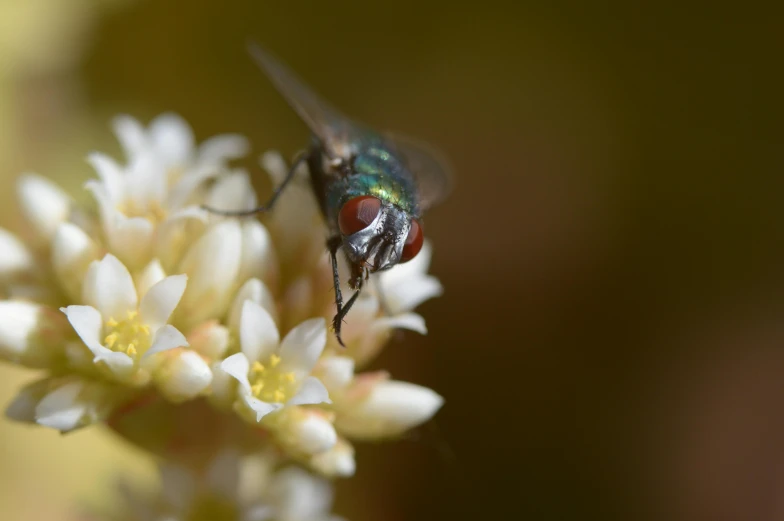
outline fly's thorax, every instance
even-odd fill
[[[347,256],[352,262],[373,272],[388,269],[395,265],[400,261],[403,250],[411,225],[411,218],[406,212],[396,205],[384,201],[374,221],[365,228],[353,234],[343,236],[343,245]]]

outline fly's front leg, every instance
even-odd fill
[[[341,328],[343,320],[357,299],[361,292],[362,284],[360,283],[355,292],[342,308],[339,308],[337,313],[333,319],[333,327],[335,331],[337,339],[341,346],[346,347],[341,337]]]
[[[276,202],[286,187],[293,178],[299,165],[306,161],[309,156],[309,152],[301,152],[295,159],[281,184],[276,188],[273,194],[265,204],[249,210],[225,210],[215,209],[202,204],[202,208],[212,213],[224,216],[232,216],[237,217],[254,215],[255,214],[272,210]]]
[[[327,245],[331,260],[333,275],[333,283],[335,295],[335,302],[337,310],[337,314],[333,320],[333,326],[337,339],[341,346],[345,347],[341,337],[340,331],[342,320],[337,320],[337,317],[341,315],[343,308],[343,299],[340,287],[340,279],[337,260],[337,252],[341,245],[342,241],[341,236],[333,236],[328,239]]]

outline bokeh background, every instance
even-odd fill
[[[359,447],[359,475],[338,485],[337,511],[354,520],[518,519],[784,520],[784,243],[780,18],[750,5],[510,2],[338,2],[78,0],[1,0],[0,5],[0,180],[0,224],[15,229],[12,178],[28,169],[46,174],[78,193],[91,172],[83,159],[91,149],[120,152],[108,128],[111,115],[125,111],[146,121],[162,111],[175,110],[192,123],[200,139],[228,130],[250,136],[256,154],[273,147],[290,156],[306,143],[307,131],[245,54],[245,41],[251,36],[277,53],[328,99],[349,114],[372,125],[418,136],[444,149],[456,167],[456,189],[449,201],[427,216],[427,232],[436,245],[433,271],[445,283],[446,295],[421,307],[431,332],[426,338],[407,333],[376,362],[400,378],[435,387],[448,401],[434,422],[403,441]],[[143,479],[151,475],[150,461],[97,427],[67,437],[2,421],[0,425],[0,509],[5,520],[66,520],[78,500],[92,505],[111,501],[115,475],[126,471]],[[2,366],[0,395],[5,402],[30,374]],[[259,172],[259,191],[271,189]]]

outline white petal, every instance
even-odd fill
[[[197,160],[199,163],[216,164],[222,164],[228,160],[244,157],[249,151],[250,146],[248,140],[243,136],[236,134],[225,134],[216,136],[210,138],[201,143],[198,150],[198,156]]]
[[[275,151],[267,151],[260,157],[260,164],[268,173],[273,184],[276,186],[283,182],[288,172],[288,167],[285,160],[279,152]]]
[[[179,302],[185,290],[187,282],[187,275],[182,274],[167,277],[154,285],[149,290],[143,297],[139,306],[140,317],[143,323],[149,325],[154,331],[166,323]]]
[[[213,362],[211,365],[213,376],[209,392],[207,394],[207,398],[211,404],[220,410],[230,410],[235,401],[237,390],[236,379],[224,370],[219,362]],[[239,392],[245,392],[244,390]]]
[[[94,363],[98,364],[103,363],[114,375],[120,379],[128,378],[133,372],[135,366],[135,362],[130,356],[125,353],[112,351],[109,349],[101,346],[94,358]]]
[[[170,214],[166,221],[167,226],[181,220],[195,220],[206,223],[210,214],[208,211],[196,206],[187,206]]]
[[[113,255],[107,254],[101,261],[91,264],[87,277],[92,279],[89,284],[89,292],[84,295],[86,303],[100,311],[101,315],[107,318],[123,319],[129,311],[136,311],[138,301],[133,281],[127,268]]]
[[[308,454],[317,454],[331,449],[337,441],[337,434],[333,425],[322,414],[308,414],[301,420],[296,422],[291,431],[292,440],[298,449]]]
[[[87,412],[87,407],[85,403],[80,403],[78,399],[83,387],[83,382],[77,381],[63,385],[43,398],[36,407],[36,420],[39,424],[65,432],[72,430],[80,425],[81,420]]]
[[[6,279],[15,277],[34,268],[34,260],[32,254],[24,243],[11,233],[4,229],[0,228],[0,279]]]
[[[90,306],[73,305],[60,309],[63,311],[76,332],[88,348],[96,355],[103,352],[104,348],[101,341],[102,323],[102,317],[98,310]]]
[[[155,149],[169,167],[185,165],[189,159],[194,149],[194,139],[192,129],[182,117],[173,113],[165,113],[155,118],[150,124],[149,133],[154,143]]]
[[[281,404],[271,404],[260,400],[250,395],[244,395],[243,400],[248,407],[255,413],[255,418],[256,422],[260,422],[264,417],[280,408]]]
[[[24,386],[14,398],[5,411],[6,416],[10,419],[21,422],[30,423],[35,423],[35,409],[40,401],[52,388],[52,378],[46,378]]]
[[[276,515],[277,519],[294,520],[320,520],[327,516],[331,508],[333,496],[331,484],[325,480],[312,475],[296,467],[287,467],[278,472],[270,488],[270,495],[276,499],[277,510]]]
[[[145,218],[139,217],[128,218],[117,212],[113,230],[107,237],[112,251],[127,264],[135,268],[139,267],[149,261],[152,245],[152,240],[155,229],[154,225]]]
[[[240,342],[242,351],[249,360],[255,361],[264,359],[271,355],[278,346],[280,337],[278,330],[272,318],[266,310],[253,301],[247,300],[243,306],[240,330]]]
[[[350,437],[371,439],[398,435],[429,420],[443,404],[443,398],[430,389],[406,382],[381,380],[375,385],[367,398],[347,411],[339,414],[336,423],[341,432]]]
[[[388,303],[392,313],[399,313],[412,310],[425,301],[443,295],[443,287],[438,279],[432,276],[425,276],[400,282],[394,291],[389,293]]]
[[[136,155],[127,167],[125,175],[125,188],[123,196],[124,202],[134,211],[127,216],[144,214],[154,208],[163,208],[168,186],[167,169],[161,158],[150,149],[146,149]]]
[[[42,368],[47,367],[62,354],[62,344],[65,340],[65,333],[68,329],[68,324],[59,313],[43,306],[28,302],[20,301],[0,301],[0,358],[21,364],[30,367]]]
[[[151,347],[144,353],[143,357],[146,358],[154,354],[169,350],[178,347],[187,347],[188,343],[187,340],[181,332],[172,325],[165,325],[156,331],[154,336]]]
[[[398,328],[405,329],[417,332],[423,335],[427,334],[427,329],[425,323],[424,318],[415,313],[406,313],[400,315],[389,317],[384,317],[377,319],[373,325],[374,330]]]
[[[342,338],[347,345],[351,344],[355,339],[360,338],[367,335],[369,329],[378,315],[380,305],[378,299],[371,295],[366,295],[358,299],[345,319],[342,329]]]
[[[293,371],[300,378],[312,371],[326,344],[326,324],[322,317],[305,321],[290,331],[283,340],[280,347],[281,371]]]
[[[54,234],[59,224],[67,219],[71,209],[71,199],[55,184],[43,177],[33,174],[23,174],[18,181],[17,187],[19,200],[22,212],[41,238],[48,239]]]
[[[230,338],[230,333],[228,328],[220,324],[216,321],[210,321],[199,325],[188,334],[187,338],[190,345],[191,349],[212,360],[218,360],[223,358],[229,346]]]
[[[115,160],[104,154],[95,152],[88,155],[88,161],[95,170],[100,178],[106,194],[111,201],[115,204],[119,203],[122,199],[124,188],[124,182],[122,169]]]
[[[70,297],[76,300],[81,296],[82,289],[81,285],[90,264],[98,258],[98,247],[92,239],[80,228],[68,222],[60,223],[53,239],[51,249],[51,262],[59,281]]]
[[[333,448],[328,451],[313,456],[311,460],[311,465],[317,470],[323,474],[330,477],[349,477],[354,475],[356,469],[356,465],[353,448],[347,441],[340,439]]]
[[[227,358],[220,364],[220,368],[225,372],[230,375],[238,381],[247,394],[251,392],[251,388],[248,376],[250,368],[250,364],[246,356],[242,353],[237,353]]]
[[[161,392],[170,400],[174,402],[180,402],[194,398],[204,392],[209,386],[212,380],[212,372],[208,364],[198,353],[188,350],[182,350],[166,358],[158,368],[154,376],[157,385]]]
[[[254,189],[250,181],[249,175],[243,170],[234,170],[228,175],[221,177],[215,184],[210,191],[205,200],[205,204],[210,207],[221,210],[248,210],[258,206]]]
[[[307,376],[301,383],[297,392],[285,405],[306,405],[326,403],[332,403],[327,389],[319,379],[313,376]]]
[[[145,129],[135,118],[127,115],[119,115],[113,119],[112,125],[115,133],[126,155],[130,158],[148,146],[148,142]]]
[[[246,280],[254,277],[274,282],[277,278],[278,272],[278,264],[271,237],[265,226],[257,220],[245,220],[242,225],[242,251],[240,269],[237,280]]]
[[[189,323],[197,323],[210,318],[216,318],[224,314],[228,305],[229,296],[232,291],[239,268],[241,248],[241,236],[240,225],[236,219],[228,219],[208,228],[207,232],[190,248],[182,262],[179,271],[189,274],[188,285],[178,315]]]
[[[250,300],[258,304],[263,308],[275,319],[277,314],[277,311],[273,295],[264,283],[258,279],[250,279],[244,283],[237,293],[233,301],[229,312],[228,321],[228,325],[231,330],[236,333],[240,332],[240,327],[243,308],[246,300]]]
[[[153,259],[142,271],[136,278],[137,295],[146,295],[151,287],[162,280],[166,277],[166,273],[158,259]]]
[[[326,387],[333,390],[343,388],[350,383],[354,375],[355,364],[352,358],[344,356],[327,356],[319,361],[318,368],[319,379],[322,380]]]

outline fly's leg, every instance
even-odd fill
[[[334,236],[328,239],[327,243],[332,265],[334,290],[335,292],[335,302],[337,311],[332,324],[337,339],[341,346],[346,347],[341,337],[341,329],[343,320],[353,305],[360,293],[362,285],[362,278],[359,277],[356,288],[356,292],[352,296],[344,305],[342,293],[340,287],[340,279],[337,260],[337,252],[343,242],[340,236]]]
[[[265,204],[249,210],[221,210],[202,205],[202,208],[212,213],[224,216],[232,216],[237,217],[253,215],[257,213],[269,211],[273,209],[274,205],[288,184],[293,179],[299,165],[306,161],[309,156],[309,152],[301,152],[295,159],[281,184],[276,188],[273,194]]]
[[[333,326],[337,339],[341,346],[346,347],[341,337],[341,328],[343,320],[357,299],[361,292],[361,283],[355,292],[342,308],[339,308],[337,313],[333,319]]]
[[[343,299],[340,287],[340,278],[338,270],[337,256],[337,252],[341,245],[341,236],[333,236],[327,240],[327,245],[331,260],[333,275],[333,281],[335,296],[335,301],[338,313],[341,312],[343,305]],[[338,332],[338,338],[340,342],[340,337]]]

